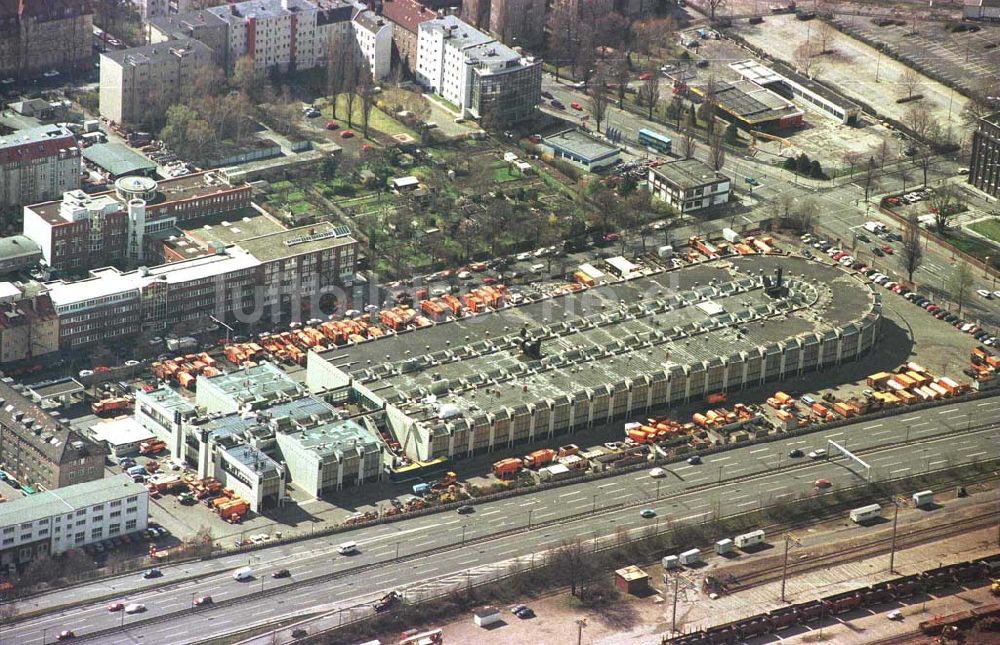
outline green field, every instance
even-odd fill
[[[408,134],[415,139],[419,139],[419,135],[409,128],[390,117],[377,107],[373,107],[370,114],[369,129],[390,136],[402,133]],[[346,117],[347,111],[347,101],[345,95],[340,95],[338,99],[337,121],[342,129],[349,129]],[[360,106],[360,101],[356,99],[350,128],[361,134],[362,114]],[[328,101],[322,101],[321,112],[324,118],[332,118]]]
[[[979,221],[969,225],[968,228],[983,236],[988,238],[995,242],[1000,243],[1000,218],[993,218]]]

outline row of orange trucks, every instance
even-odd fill
[[[108,396],[93,402],[91,406],[92,413],[98,416],[118,416],[123,414],[127,414],[132,410],[134,403],[133,397],[129,396]]]
[[[193,504],[201,500],[224,520],[230,523],[239,523],[249,510],[249,502],[235,495],[234,491],[224,488],[220,482],[214,478],[198,479],[190,475],[183,475],[175,473],[159,473],[147,478],[146,486],[151,496],[156,499],[163,495],[178,494],[178,500],[185,504]]]
[[[769,236],[749,236],[741,240],[735,238],[731,241],[711,243],[698,236],[691,236],[688,241],[690,247],[687,258],[692,261],[701,259],[698,254],[706,258],[711,259],[733,254],[745,255],[758,254],[769,254],[774,252],[774,245],[773,238]]]
[[[213,377],[222,373],[216,366],[216,360],[203,351],[198,354],[188,354],[177,358],[154,362],[150,368],[155,377],[163,381],[175,381],[182,387],[193,390],[198,376]]]
[[[363,319],[324,322],[314,327],[310,326],[273,334],[265,333],[260,335],[257,341],[227,344],[223,350],[228,361],[236,365],[252,365],[267,357],[286,364],[304,364],[309,350],[323,351],[337,345],[362,342],[384,336],[387,332],[376,324]],[[393,311],[392,316],[399,312]]]
[[[559,463],[571,468],[585,468],[587,464],[579,454],[581,449],[575,444],[568,444],[557,449],[546,448],[534,451],[521,458],[507,458],[494,463],[491,471],[495,477],[502,480],[514,479],[523,469],[538,470],[551,464]]]
[[[983,346],[977,346],[971,352],[970,360],[971,362],[970,367],[966,372],[975,379],[981,385],[985,383],[993,383],[1000,369],[1000,359]]]
[[[893,372],[879,372],[868,377],[867,384],[873,390],[872,397],[884,405],[910,404],[952,397],[966,392],[970,387],[959,383],[948,377],[935,378],[931,373],[916,363],[908,362]]]
[[[478,313],[491,309],[498,309],[506,302],[507,294],[505,287],[499,284],[479,287],[459,297],[451,294],[445,294],[440,297],[420,300],[420,310],[432,320],[439,321],[449,316],[458,317],[470,313]]]

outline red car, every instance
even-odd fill
[[[353,131],[349,130],[345,130],[340,133],[340,137],[344,139],[352,138],[354,135]]]
[[[604,235],[602,239],[606,242],[615,242],[621,240],[620,234],[612,232]]]
[[[483,278],[483,283],[486,285],[492,285],[498,283],[498,279],[494,277],[490,276]]]
[[[211,596],[203,596],[197,598],[193,600],[193,606],[201,606],[205,605],[212,604],[213,601]]]
[[[881,250],[887,254],[891,255],[895,253],[892,247],[888,244],[884,244],[881,246]]]
[[[940,308],[936,305],[932,304],[928,306],[927,305],[926,309],[929,313],[933,313],[939,310]]]
[[[576,102],[571,102],[570,107],[575,110],[581,111],[584,109],[583,108],[580,103]]]
[[[325,123],[325,129],[330,130],[335,130],[339,128],[339,124],[337,122],[330,120]]]
[[[831,487],[832,483],[827,479],[817,479],[814,484],[816,488],[822,489]]]
[[[114,602],[108,606],[108,612],[115,612],[122,611],[125,606],[123,602]]]
[[[637,77],[641,81],[647,81],[651,79],[652,75],[650,72],[643,72]]]

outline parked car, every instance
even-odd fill
[[[979,289],[975,292],[982,297],[988,299],[992,299],[993,295],[989,290],[985,289]]]
[[[557,99],[553,99],[550,101],[550,105],[555,108],[560,110],[564,110],[565,106],[562,102]]]
[[[550,92],[546,91],[542,91],[541,94],[542,97],[550,100],[554,98],[552,94]]]
[[[583,109],[582,105],[580,103],[573,101],[575,102],[571,102],[570,107],[575,110],[580,111],[584,110]]]
[[[330,130],[335,130],[339,128],[339,124],[335,121],[330,120],[325,123],[325,129]]]
[[[340,138],[347,139],[355,137],[353,131],[349,130],[343,130],[340,134]]]

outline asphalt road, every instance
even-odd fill
[[[835,488],[862,482],[859,467],[847,468],[847,460],[818,461],[788,458],[788,450],[824,447],[828,439],[846,442],[849,449],[867,452],[873,478],[897,477],[1000,456],[996,430],[966,430],[1000,415],[1000,398],[941,406],[912,414],[874,420],[762,445],[743,447],[706,457],[701,465],[678,464],[669,468],[667,477],[657,480],[640,471],[478,505],[474,514],[437,514],[267,549],[254,554],[162,567],[165,581],[201,574],[202,578],[149,590],[150,582],[133,575],[54,592],[18,604],[19,612],[57,606],[120,591],[120,601],[144,603],[149,610],[142,616],[125,616],[125,631],[101,639],[107,642],[187,642],[236,630],[255,622],[354,605],[388,590],[457,574],[482,564],[495,563],[552,548],[568,538],[613,535],[618,527],[637,528],[661,521],[697,520],[705,515],[748,511],[776,500],[814,492],[815,479],[828,478]],[[3,628],[0,643],[46,643],[63,628],[81,635],[122,624],[122,615],[108,612],[104,601],[52,613]],[[163,622],[128,628],[128,623],[190,608],[196,596],[210,595],[217,601],[245,596],[262,588],[289,587],[287,592],[244,601],[234,609],[201,609]],[[262,575],[246,584],[233,581],[231,571],[249,564]],[[360,543],[360,555],[336,556],[336,545],[348,540]],[[491,534],[529,526],[534,527],[513,537],[490,539]],[[268,576],[276,568],[289,568],[292,578],[278,581]],[[452,547],[431,557],[404,558],[428,549]],[[313,585],[304,581],[334,571],[342,575]],[[655,508],[659,518],[650,521],[639,517],[640,508]],[[941,438],[930,438],[943,432],[954,433]],[[890,445],[909,440],[912,445]],[[623,504],[630,507],[601,510]],[[365,571],[350,571],[364,565]]]

